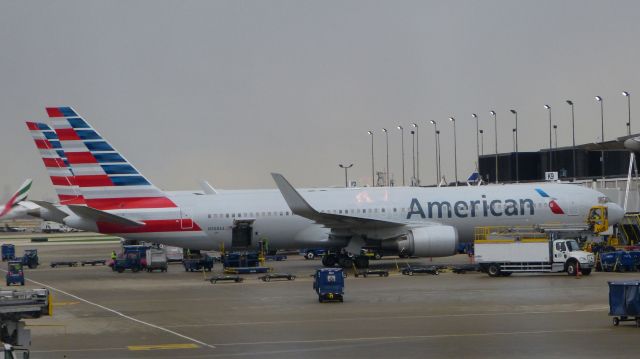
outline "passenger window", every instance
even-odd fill
[[[339,214],[342,214],[342,210],[339,210]]]
[[[382,213],[385,213],[385,209],[383,207],[381,210]]]

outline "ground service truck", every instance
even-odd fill
[[[577,275],[579,270],[582,275],[589,275],[595,264],[594,254],[580,250],[577,242],[573,239],[561,239],[551,232],[537,232],[533,230],[505,229],[494,229],[486,227],[476,229],[476,238],[474,243],[475,259],[481,270],[493,277],[500,276],[507,276],[513,273],[548,272],[565,272],[570,275]]]

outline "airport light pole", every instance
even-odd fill
[[[494,121],[494,125],[495,143],[495,183],[497,184],[499,180],[498,171],[498,142],[497,123],[497,119],[496,112],[492,110],[490,113],[493,117]]]
[[[632,134],[631,133],[631,108],[630,101],[631,97],[629,92],[625,91],[621,94],[626,97],[627,97],[628,109],[628,120],[627,125],[628,135]]]
[[[403,187],[406,186],[405,181],[405,162],[404,143],[404,131],[403,127],[399,125],[399,126],[396,127],[401,131],[401,144],[402,164],[402,179]]]
[[[484,135],[483,137],[484,132],[481,128],[479,131],[481,140],[481,155],[484,155]],[[478,165],[479,167],[479,164]]]
[[[449,117],[449,120],[452,122],[454,131],[454,175],[456,183],[456,187],[458,184],[457,163],[457,144],[456,125],[455,118],[453,117]]]
[[[512,128],[512,139],[513,151],[515,154],[515,149],[516,145],[515,138],[516,129],[514,128]]]
[[[434,137],[435,143],[434,141],[435,151],[435,156],[436,176],[436,183],[435,183],[437,186],[440,180],[440,176],[439,159],[438,161],[439,155],[438,134],[437,124],[435,120],[430,120],[430,124],[434,125]]]
[[[372,186],[375,187],[374,159],[374,142],[373,131],[369,130],[368,133],[370,135],[371,139],[371,159],[372,181]]]
[[[389,175],[389,147],[388,136],[388,132],[386,128],[384,128],[381,130],[385,133],[386,145],[386,185],[387,187],[390,186]]]
[[[575,181],[577,176],[576,171],[576,156],[575,135],[575,126],[574,107],[574,103],[570,100],[566,100],[566,103],[570,105],[571,107],[572,129],[572,157],[573,165],[572,163],[573,175],[573,180]]]
[[[410,132],[412,136],[412,178],[411,185],[414,186],[415,184],[415,131],[411,130]]]
[[[348,186],[348,169],[354,166],[352,165],[354,164],[347,165],[349,166],[344,166],[343,164],[339,164],[339,167],[344,169],[345,175],[345,188],[349,187]]]
[[[604,142],[604,121],[603,102],[603,98],[600,96],[595,96],[595,100],[600,103],[601,115],[601,142],[605,143]],[[604,150],[601,150],[601,171],[602,177],[604,180],[605,176],[605,167],[604,154]]]
[[[552,121],[551,112],[551,108],[550,106],[545,104],[544,108],[548,110],[549,124],[549,163],[548,170],[550,173],[553,169],[552,160],[552,124],[551,119]]]
[[[419,128],[417,123],[413,123],[412,125],[416,130],[416,179],[416,183],[419,187],[420,181],[419,160]]]
[[[476,141],[477,153],[476,160],[477,158],[476,166],[479,173],[479,159],[480,155],[479,136],[479,123],[477,114],[473,113],[472,116],[472,118],[474,118],[476,122]]]
[[[441,166],[441,155],[440,136],[440,132],[438,129],[436,132],[436,136],[437,142],[436,140],[437,146],[437,150],[438,148],[437,155],[438,156],[437,161],[438,172],[442,177]],[[440,179],[439,178],[438,183],[435,184],[438,185],[440,181]]]
[[[515,136],[515,144],[516,164],[516,182],[519,182],[519,160],[518,139],[518,112],[515,110],[511,109],[510,112],[515,115],[515,129],[513,129]]]

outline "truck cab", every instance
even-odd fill
[[[595,264],[595,259],[594,254],[581,250],[577,242],[573,239],[559,239],[553,241],[553,257],[552,272],[561,272],[566,271],[568,275],[576,275],[578,270],[580,270],[582,274],[589,275]]]

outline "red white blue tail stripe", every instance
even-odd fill
[[[150,208],[174,208],[178,207],[147,179],[92,127],[86,122],[70,107],[47,108],[47,113],[52,120],[54,128],[73,174],[87,205],[100,210]]]
[[[56,134],[46,123],[26,122],[28,128],[40,153],[55,190],[59,198],[61,204],[65,205],[70,204],[84,204],[85,202],[78,187],[63,150]]]

